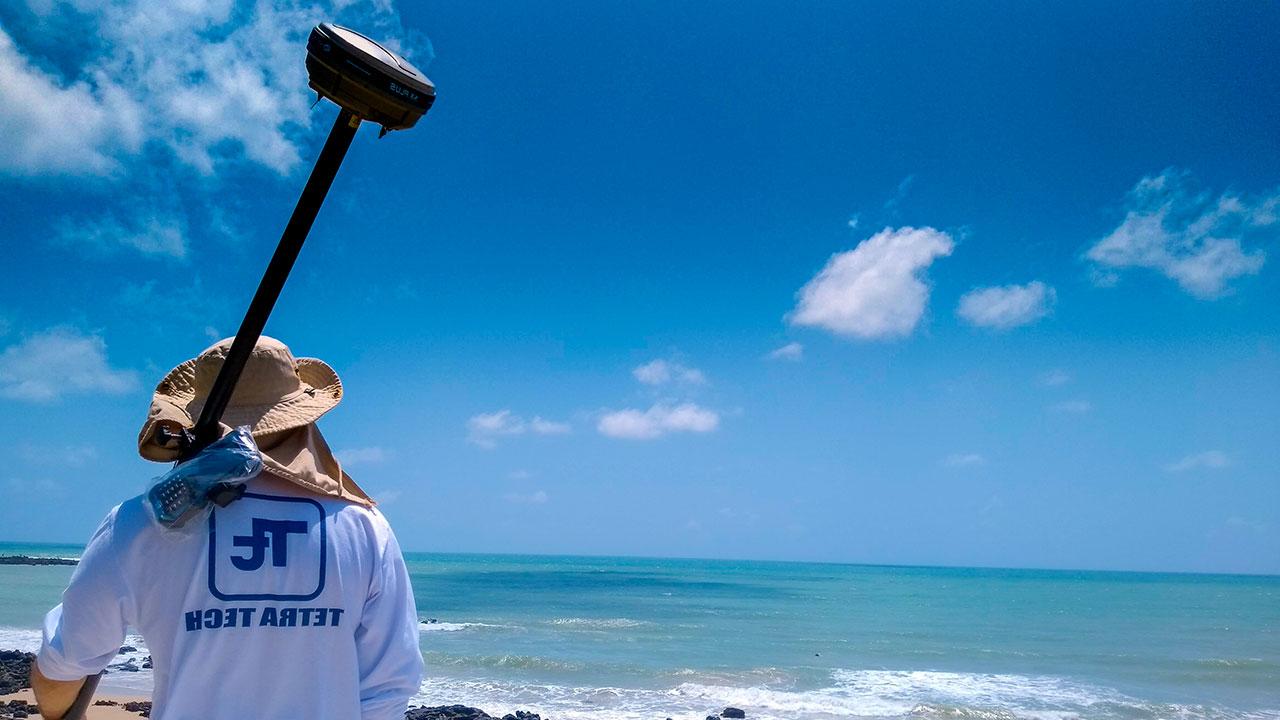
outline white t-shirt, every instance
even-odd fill
[[[377,510],[308,493],[267,475],[251,480],[244,498],[212,513],[205,525],[165,531],[152,521],[139,496],[113,509],[89,543],[59,605],[45,616],[43,645],[37,659],[41,673],[54,680],[74,680],[100,672],[114,658],[130,625],[142,635],[152,655],[155,682],[152,717],[158,720],[352,720],[402,720],[408,700],[419,689],[423,664],[418,642],[418,617],[402,553],[388,523]]]

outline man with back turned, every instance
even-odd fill
[[[152,717],[158,720],[350,720],[401,720],[410,697],[418,691],[422,673],[417,614],[405,564],[394,533],[371,499],[343,472],[314,423],[342,399],[342,385],[332,368],[317,359],[295,358],[281,342],[263,336],[255,347],[222,420],[229,427],[249,426],[261,453],[262,470],[247,482],[245,496],[175,530],[158,523],[140,495],[112,509],[91,540],[60,602],[45,618],[43,644],[32,670],[32,684],[44,717],[57,720],[68,711],[85,679],[109,665],[131,626],[142,635],[151,654],[155,680]],[[141,455],[151,461],[174,461],[179,453],[170,433],[193,424],[231,344],[226,339],[172,370],[159,384],[138,441]]]

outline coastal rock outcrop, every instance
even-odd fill
[[[449,706],[424,707],[410,708],[405,715],[406,720],[542,720],[538,714],[521,710],[499,718],[492,716],[480,709],[462,705],[451,705]]]
[[[120,707],[129,712],[134,712],[143,717],[149,717],[152,709],[152,701],[128,701],[123,703],[113,700],[100,699],[94,702],[94,706],[105,706]]]
[[[29,671],[35,655],[17,650],[0,650],[0,694],[10,694],[29,687]]]
[[[38,712],[38,707],[20,699],[13,699],[4,704],[0,704],[0,718],[13,718],[17,719],[30,717]]]
[[[424,707],[412,708],[406,711],[405,720],[494,720],[490,715],[480,709],[461,705],[452,705],[448,706]]]
[[[7,555],[5,556],[0,556],[0,565],[61,565],[72,566],[77,565],[79,561],[73,558],[41,557],[35,557],[19,555]]]
[[[743,719],[747,716],[744,711],[735,707],[727,707],[719,714],[723,718],[737,720]]]

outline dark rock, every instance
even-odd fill
[[[123,672],[139,672],[140,669],[135,659],[131,658],[125,662],[112,665],[109,667],[112,669]]]
[[[23,700],[15,699],[4,703],[0,703],[0,718],[26,718],[38,714],[38,707],[27,703]]]
[[[0,694],[9,694],[30,687],[29,678],[31,665],[34,660],[34,654],[11,650],[0,650]]]
[[[706,720],[720,720],[719,716],[717,715],[710,715],[706,717]]]
[[[152,660],[152,656],[148,655],[143,661],[142,666],[143,669],[152,669],[153,667]]]
[[[503,716],[502,720],[542,720],[538,714],[522,710],[518,710],[513,714],[508,714]]]
[[[137,651],[137,648],[127,645],[125,645],[120,647],[117,654],[123,654]]]
[[[143,717],[149,717],[152,709],[152,702],[148,701],[132,701],[124,703],[124,710],[131,712],[136,712]]]
[[[460,705],[451,705],[449,706],[421,707],[409,709],[405,715],[406,720],[497,720],[481,709]]]
[[[94,704],[96,706],[114,706],[118,705],[118,702],[113,700],[100,699],[95,701]]]
[[[78,564],[79,560],[71,558],[39,557],[34,557],[19,555],[7,555],[5,556],[0,556],[0,565],[56,565],[73,566]]]
[[[746,717],[745,713],[743,710],[733,707],[726,707],[720,714],[722,718],[739,720]]]

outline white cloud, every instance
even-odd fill
[[[0,171],[20,175],[54,174],[103,175],[117,169],[116,154],[124,152],[136,152],[141,146],[142,129],[135,104],[113,87],[97,90],[86,80],[67,82],[39,68],[21,52],[10,35],[0,28],[0,108],[0,143],[6,149],[0,155]]]
[[[549,420],[536,415],[529,423],[529,429],[532,433],[542,435],[552,435],[567,434],[571,432],[571,427],[568,423]]]
[[[1219,297],[1229,292],[1229,282],[1239,277],[1259,273],[1266,257],[1262,250],[1245,251],[1243,242],[1250,236],[1266,235],[1273,239],[1280,235],[1277,210],[1280,206],[1280,191],[1256,198],[1248,198],[1227,192],[1215,199],[1208,193],[1196,191],[1190,173],[1170,169],[1156,176],[1142,178],[1128,194],[1125,218],[1118,227],[1088,250],[1085,257],[1097,264],[1096,278],[1102,286],[1118,281],[1118,271],[1133,267],[1152,269],[1175,281],[1188,293],[1206,300]]]
[[[119,169],[121,160],[141,153],[146,146],[162,147],[182,163],[207,175],[222,161],[243,159],[284,174],[300,163],[298,141],[311,122],[311,103],[301,51],[310,28],[349,9],[360,27],[372,26],[383,34],[398,34],[398,22],[387,1],[361,5],[343,0],[301,3],[290,0],[197,0],[186,2],[147,0],[50,2],[27,0],[36,16],[57,14],[62,22],[49,24],[39,17],[31,18],[31,27],[56,27],[76,36],[94,38],[75,65],[59,74],[43,69],[41,59],[25,54],[9,35],[0,30],[0,106],[0,139],[7,151],[0,155],[0,171],[22,174],[111,174]],[[51,35],[39,38],[46,46],[62,39]],[[421,67],[431,58],[418,58]]]
[[[515,504],[536,505],[546,504],[550,498],[544,490],[538,490],[528,494],[512,492],[504,494],[503,499],[507,502]]]
[[[0,351],[0,396],[28,401],[50,401],[67,394],[80,393],[120,394],[133,390],[138,382],[134,372],[112,368],[108,363],[105,343],[100,337],[83,334],[71,328],[59,327],[29,337]]]
[[[553,421],[537,416],[527,421],[507,408],[493,413],[481,413],[470,418],[467,423],[469,441],[484,448],[494,448],[499,438],[506,436],[514,436],[529,433],[541,435],[567,434],[571,432],[571,426],[567,423]]]
[[[251,170],[249,182],[263,184],[261,169],[284,176],[297,170],[318,140],[314,124],[325,126],[336,112],[330,103],[314,111],[304,63],[305,38],[318,21],[333,20],[365,29],[398,50],[403,30],[389,0],[314,0],[28,0],[6,4],[6,24],[0,36],[0,177],[91,178],[96,182],[65,183],[68,194],[58,215],[69,218],[86,217],[84,208],[106,200],[112,211],[78,221],[53,222],[49,236],[58,241],[87,241],[103,248],[130,248],[151,256],[185,258],[196,239],[227,239],[238,235],[219,194],[230,170]],[[422,53],[408,53],[420,68],[431,60],[429,39],[410,31]],[[87,192],[95,197],[87,204],[80,195]]]
[[[759,519],[758,513],[748,510],[742,510],[731,507],[722,507],[716,513],[722,517],[740,524],[755,524]]]
[[[957,314],[972,325],[1000,330],[1005,330],[1033,323],[1049,313],[1056,299],[1056,290],[1040,281],[1033,281],[1025,285],[1013,285],[977,288],[960,297]]]
[[[1092,409],[1092,405],[1089,401],[1080,399],[1073,399],[1060,402],[1050,406],[1050,410],[1057,413],[1066,414],[1075,414],[1079,415],[1089,413]]]
[[[898,184],[894,195],[884,203],[884,210],[891,215],[896,215],[898,208],[906,198],[915,179],[915,174],[904,177]]]
[[[691,403],[672,405],[658,403],[646,410],[630,409],[608,412],[600,418],[597,428],[600,433],[610,437],[628,439],[653,439],[672,432],[687,432],[706,433],[716,430],[719,425],[719,416],[716,412]]]
[[[19,447],[18,454],[23,461],[33,465],[44,465],[54,460],[59,466],[77,468],[87,467],[97,460],[99,454],[95,446],[84,444],[54,445],[40,445],[24,444]]]
[[[147,213],[132,219],[127,226],[114,218],[108,217],[77,222],[62,222],[57,229],[61,240],[69,244],[83,244],[107,253],[121,247],[130,248],[146,255],[159,255],[182,259],[186,257],[187,247],[185,220],[180,216],[170,216],[159,213]]]
[[[705,384],[707,378],[700,370],[682,365],[672,361],[658,359],[632,369],[633,374],[636,379],[642,383],[655,386],[675,382],[691,384]]]
[[[1246,531],[1253,534],[1264,535],[1268,532],[1269,527],[1266,523],[1245,518],[1238,516],[1229,516],[1224,523],[1224,527],[1229,530],[1238,531]]]
[[[555,420],[549,420],[535,415],[533,419],[529,421],[529,432],[543,436],[562,436],[573,431],[569,423],[559,423]]]
[[[958,453],[947,456],[943,461],[943,464],[948,467],[969,467],[982,465],[986,463],[986,459],[983,455],[976,453]]]
[[[1064,385],[1071,381],[1071,376],[1066,371],[1059,369],[1052,369],[1041,375],[1039,379],[1040,384],[1049,387],[1056,387]]]
[[[803,359],[803,345],[798,342],[791,342],[772,351],[766,356],[767,359],[774,360],[780,360],[799,361]]]
[[[490,448],[495,446],[497,437],[521,434],[525,431],[524,422],[507,408],[493,413],[484,413],[473,416],[468,420],[467,425],[469,433],[468,438],[471,442],[481,446]]]
[[[788,319],[795,325],[820,327],[841,335],[866,339],[907,336],[914,330],[923,315],[929,296],[929,287],[921,276],[935,259],[949,255],[955,244],[949,234],[930,228],[903,227],[897,229],[887,228],[861,243],[853,250],[833,255],[824,268],[798,292],[798,303]]]
[[[392,488],[378,491],[373,494],[373,499],[381,506],[386,506],[398,500],[403,494],[403,490],[396,488]]]
[[[1230,459],[1224,452],[1217,450],[1209,450],[1201,453],[1189,455],[1175,462],[1165,466],[1166,472],[1177,473],[1200,469],[1221,469],[1230,466]]]
[[[383,448],[376,446],[349,448],[338,451],[335,455],[345,467],[354,467],[360,465],[376,464],[384,462],[391,454]]]
[[[26,500],[35,499],[45,502],[53,500],[61,500],[69,495],[67,484],[62,481],[46,477],[37,477],[33,478],[10,478],[6,481],[7,493],[10,497]]]

